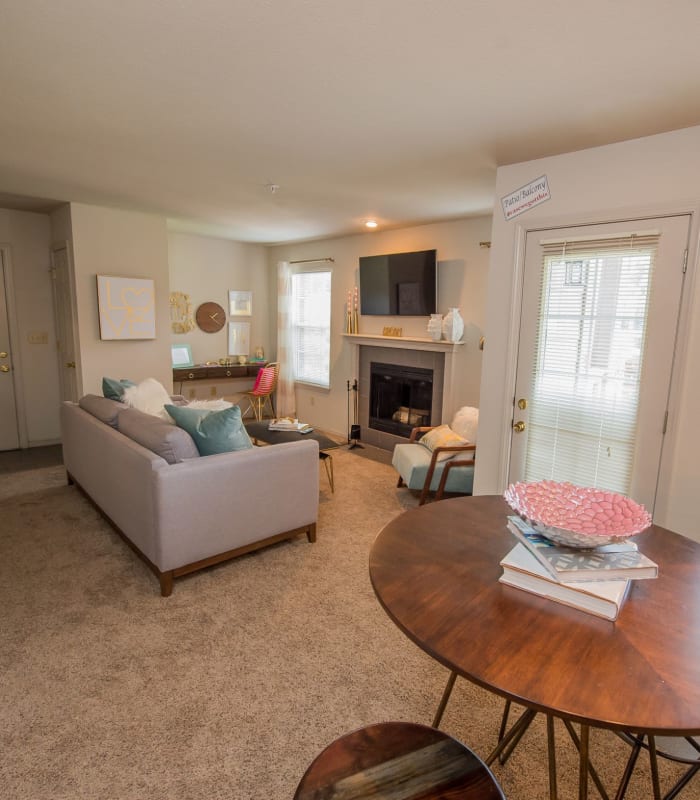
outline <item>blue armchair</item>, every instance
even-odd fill
[[[478,423],[478,408],[464,407],[457,412],[450,426],[415,427],[412,431],[408,443],[395,445],[391,463],[399,474],[397,488],[406,486],[409,490],[420,491],[420,505],[424,504],[432,491],[436,500],[442,499],[445,492],[472,495],[476,445],[476,430]]]

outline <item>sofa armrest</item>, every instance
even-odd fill
[[[159,529],[156,537],[160,550],[157,557],[157,566],[164,571],[316,522],[318,510],[319,474],[319,450],[317,441],[303,440],[294,442],[198,458],[172,465],[154,475],[156,518]]]

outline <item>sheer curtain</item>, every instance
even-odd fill
[[[292,348],[291,311],[291,270],[288,262],[283,261],[278,263],[278,312],[277,341],[277,359],[280,364],[277,387],[276,408],[278,415],[295,417],[296,402],[295,397],[294,372],[294,362]]]

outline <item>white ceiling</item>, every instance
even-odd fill
[[[157,212],[169,217],[171,227],[262,243],[294,241],[358,232],[364,219],[374,217],[386,228],[489,212],[494,207],[495,166],[700,124],[700,3],[696,0],[590,0],[578,3],[549,0],[118,0],[2,0],[0,7],[0,193],[0,204],[14,207],[10,195],[37,197],[36,209],[65,200]]]

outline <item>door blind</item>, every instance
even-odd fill
[[[524,480],[550,479],[603,488],[627,494],[630,490],[651,283],[659,234],[630,234],[617,238],[541,242],[542,254],[539,318],[530,408]]]

